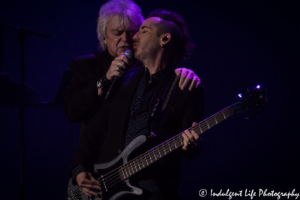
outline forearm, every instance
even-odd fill
[[[66,90],[65,103],[65,114],[67,119],[72,122],[78,122],[86,120],[86,118],[89,118],[100,108],[103,101],[101,97],[96,93],[98,93],[97,88],[97,81],[91,78],[91,73],[93,73],[89,71],[89,65],[85,63],[79,62],[72,59],[70,63],[70,68],[72,72],[72,77],[70,82]]]
[[[201,88],[194,90],[196,91],[192,91],[192,95],[190,97],[187,105],[185,109],[185,112],[183,117],[182,126],[185,130],[192,126],[192,123],[195,122],[197,123],[203,120],[204,103],[203,104],[204,98],[203,87],[199,87]],[[196,136],[190,135],[188,136],[191,138],[196,138],[197,143],[194,141],[195,144],[190,145],[193,148],[189,148],[186,150],[182,150],[182,155],[186,158],[190,159],[194,159],[198,157],[201,151],[202,145],[202,138],[197,135],[197,132],[191,131]],[[190,142],[194,142],[192,141],[194,140],[190,141]],[[187,134],[189,134],[188,131]]]
[[[107,117],[108,110],[108,106],[105,106],[93,116],[87,125],[83,133],[81,134],[79,142],[72,165],[72,169],[78,165],[82,165],[83,168],[88,171],[91,172],[93,171],[93,166],[95,162],[98,158],[100,154],[101,150],[101,148],[105,140],[106,136],[108,120]]]
[[[71,177],[72,175],[72,182],[73,184],[77,184],[76,178],[78,174],[82,173],[80,172],[85,172],[86,171],[83,167],[82,165],[79,165],[75,166],[72,170]]]
[[[82,91],[77,91],[67,94],[66,96],[65,107],[65,114],[67,119],[72,122],[78,122],[86,120],[86,119],[91,117],[100,109],[102,105],[104,100],[103,96],[98,96],[98,94],[90,94],[86,93]],[[97,89],[95,89],[95,93],[97,92]]]

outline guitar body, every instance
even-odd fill
[[[134,186],[130,183],[130,179],[124,180],[126,181],[121,181],[117,183],[110,188],[110,184],[114,184],[115,178],[105,178],[103,184],[101,184],[102,191],[99,193],[99,197],[89,198],[95,200],[110,200],[121,199],[124,197],[129,197],[131,196],[134,200],[134,196],[138,196],[142,195],[143,191],[139,188]],[[146,141],[148,137],[141,135],[136,138],[125,148],[123,152],[116,157],[116,158],[109,162],[100,164],[94,164],[95,175],[95,179],[99,179],[102,176],[110,172],[115,170],[121,166],[127,163],[132,157],[132,155],[136,154],[136,149],[142,146]],[[68,200],[77,200],[84,199],[85,195],[80,189],[77,185],[73,185],[71,179],[70,180],[68,186]]]
[[[131,200],[142,195],[144,191],[140,188],[133,185],[137,182],[135,175],[148,166],[152,164],[171,153],[183,146],[183,139],[181,135],[184,132],[182,132],[163,142],[153,135],[154,139],[149,139],[143,135],[137,137],[125,148],[123,152],[110,162],[94,165],[95,173],[95,178],[100,182],[102,190],[99,194],[100,197],[90,198],[85,195],[77,185],[73,185],[71,181],[69,181],[68,194],[68,200],[81,200],[85,199],[94,200],[120,200],[125,198]],[[224,109],[191,127],[187,130],[194,130],[199,135],[237,113],[245,111],[251,118],[251,112],[258,111],[267,103],[266,96],[266,90],[258,85],[253,92],[247,89],[247,98],[243,98],[239,93],[240,101]],[[139,174],[139,179],[143,179],[151,174],[151,170],[155,173],[156,172],[155,168],[148,168],[150,171],[144,171],[147,173]]]

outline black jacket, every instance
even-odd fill
[[[79,146],[72,166],[81,164],[89,171],[93,171],[92,166],[95,162],[107,162],[113,159],[122,151],[124,143],[131,101],[138,83],[143,73],[142,67],[140,67],[129,70],[123,80],[122,85],[112,101],[104,103],[101,110],[91,119],[80,139]],[[204,95],[202,86],[190,92],[187,87],[183,92],[179,87],[177,82],[166,108],[162,111],[162,106],[171,85],[176,76],[173,69],[169,69],[154,97],[149,110],[149,131],[155,132],[157,139],[162,142],[183,131],[191,126],[194,121],[198,122],[203,119],[203,107]],[[155,167],[155,173],[148,173],[151,178],[162,180],[160,185],[170,184],[170,191],[177,188],[179,184],[181,175],[181,156],[183,153],[185,157],[194,158],[198,157],[198,151],[187,152],[179,149],[162,160]],[[159,103],[153,119],[150,116],[154,107],[159,99]]]
[[[92,117],[99,111],[101,107],[103,102],[103,98],[100,98],[97,94],[97,90],[96,83],[108,70],[114,57],[109,54],[107,50],[102,52],[79,57],[71,60],[70,64],[70,68],[72,72],[72,77],[71,81],[66,90],[65,103],[65,114],[68,120],[72,122],[81,122],[81,131]]]

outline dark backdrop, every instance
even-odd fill
[[[205,88],[206,101],[205,116],[207,117],[235,102],[237,94],[258,84],[267,88],[268,96],[268,105],[263,110],[263,117],[257,116],[251,121],[244,120],[244,115],[237,115],[204,134],[204,144],[201,156],[195,161],[184,161],[183,184],[183,199],[201,199],[198,194],[200,189],[213,190],[217,192],[221,189],[235,191],[250,189],[265,189],[286,192],[294,190],[299,193],[299,131],[297,126],[299,122],[298,111],[299,91],[298,87],[299,57],[299,7],[296,1],[282,1],[278,3],[271,1],[224,1],[220,0],[178,1],[155,0],[149,1],[135,0],[142,9],[145,17],[151,11],[157,8],[171,9],[180,13],[189,25],[192,39],[197,46],[191,58],[181,65],[193,69],[200,77]],[[25,199],[64,199],[68,177],[68,172],[78,139],[78,125],[73,125],[66,120],[62,108],[50,106],[42,102],[53,102],[65,70],[71,58],[99,51],[99,47],[96,35],[96,21],[99,9],[105,1],[61,1],[13,0],[0,2],[0,23],[18,27],[50,35],[50,40],[28,34],[25,44],[26,72],[25,85],[36,89],[38,106],[25,108],[25,135],[26,151],[25,174]],[[18,107],[11,107],[1,103],[0,129],[1,181],[1,199],[17,199],[20,179],[20,128]],[[20,47],[16,32],[2,28],[2,36],[0,44],[4,43],[4,53],[1,59],[1,72],[8,73],[13,81],[20,83]]]

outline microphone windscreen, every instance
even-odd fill
[[[128,59],[132,59],[133,58],[132,51],[130,50],[126,50],[124,53],[124,54]]]

